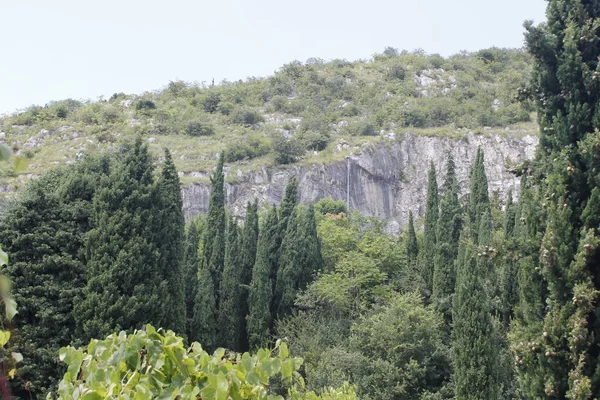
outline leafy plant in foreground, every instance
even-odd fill
[[[201,345],[195,341],[187,350],[183,344],[183,339],[170,331],[157,330],[150,325],[129,335],[124,332],[113,334],[102,340],[92,340],[86,349],[70,347],[61,348],[60,359],[69,366],[59,386],[58,395],[63,399],[123,399],[127,398],[144,399],[152,398],[211,399],[284,399],[281,395],[270,394],[270,379],[277,376],[288,389],[287,399],[330,399],[351,400],[356,399],[352,388],[347,385],[338,390],[328,389],[321,398],[313,393],[301,393],[305,383],[297,371],[303,362],[300,358],[290,357],[287,345],[279,341],[273,350],[260,349],[256,354],[242,353],[228,353],[222,348],[216,350],[212,355],[203,350]]]

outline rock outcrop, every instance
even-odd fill
[[[470,166],[479,145],[485,151],[485,165],[491,193],[497,192],[503,200],[510,188],[517,194],[519,189],[519,179],[509,172],[510,167],[533,158],[538,141],[537,136],[529,135],[520,138],[501,135],[479,135],[469,134],[460,139],[422,136],[407,134],[401,139],[364,147],[359,153],[348,156],[345,161],[307,166],[269,167],[254,171],[242,173],[233,166],[227,173],[231,176],[235,175],[235,182],[226,183],[226,203],[234,214],[243,217],[246,203],[255,199],[265,203],[278,204],[282,199],[287,180],[295,176],[299,183],[301,203],[313,203],[325,197],[349,201],[350,209],[357,209],[366,215],[380,217],[386,221],[389,232],[398,234],[407,222],[409,210],[417,216],[423,216],[427,183],[427,174],[430,160],[435,161],[439,185],[443,183],[445,169],[449,151],[454,157],[462,196],[468,192]],[[208,209],[210,184],[193,183],[185,187],[182,192],[186,219]]]

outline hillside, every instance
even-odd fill
[[[69,99],[27,109],[0,119],[0,140],[31,161],[27,171],[18,175],[7,165],[0,166],[0,193],[9,193],[19,190],[27,180],[40,174],[51,166],[70,163],[86,154],[113,147],[125,137],[140,134],[148,141],[156,158],[164,146],[171,150],[183,183],[205,182],[216,161],[216,154],[226,150],[226,163],[243,173],[264,166],[293,163],[305,166],[331,163],[360,152],[366,143],[401,141],[405,134],[462,138],[469,133],[518,137],[537,133],[537,124],[531,121],[532,109],[516,100],[517,90],[525,84],[530,68],[530,57],[521,50],[492,48],[474,53],[464,53],[445,58],[420,52],[401,52],[388,48],[381,54],[376,54],[371,59],[354,61],[310,59],[303,63],[295,61],[285,65],[271,76],[210,85],[172,81],[164,89],[139,95],[116,93],[107,100],[83,101]],[[227,181],[236,180],[235,174],[229,174]]]

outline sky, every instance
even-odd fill
[[[545,20],[546,0],[368,0],[307,0],[301,1],[269,0],[143,0],[111,0],[93,1],[71,0],[0,0],[2,17],[0,31],[0,115],[14,112],[34,104],[44,105],[52,100],[109,98],[115,91],[131,94],[160,89],[173,80],[192,82],[234,80],[270,75],[285,63],[316,57],[324,59],[368,59],[388,46],[403,50],[421,49],[431,54],[451,55],[463,50],[473,51],[494,46],[515,48],[523,46],[523,21],[532,19],[537,23]]]

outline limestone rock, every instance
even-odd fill
[[[236,176],[236,182],[225,182],[226,203],[238,217],[243,217],[246,202],[256,199],[264,203],[277,204],[282,200],[285,187],[291,176],[299,181],[300,201],[305,204],[313,203],[324,197],[345,200],[349,190],[350,208],[359,210],[367,215],[380,217],[386,221],[388,231],[397,234],[407,222],[409,210],[417,217],[423,217],[427,183],[427,174],[430,160],[435,161],[439,185],[443,183],[448,151],[454,155],[461,196],[468,192],[470,167],[478,147],[485,151],[485,165],[491,193],[497,191],[503,200],[510,188],[518,196],[519,179],[510,173],[507,167],[533,158],[538,141],[537,136],[529,135],[522,138],[495,135],[491,136],[475,135],[470,133],[459,140],[442,137],[428,137],[405,133],[401,142],[364,146],[359,153],[350,155],[346,160],[328,164],[317,164],[309,166],[265,167]],[[186,220],[201,212],[207,212],[210,190],[210,183],[193,183],[181,189]]]

